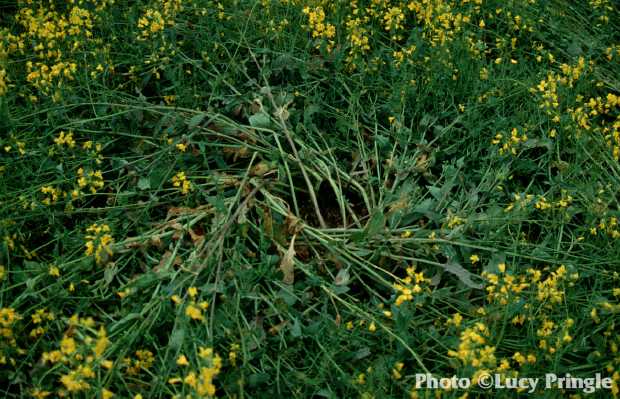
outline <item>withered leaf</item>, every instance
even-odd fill
[[[336,285],[342,286],[346,286],[349,283],[350,279],[350,274],[348,268],[341,268],[337,274],[335,278],[334,283]]]
[[[163,255],[158,265],[154,269],[155,272],[158,272],[164,269],[168,263],[171,256],[172,256],[172,252],[168,251],[166,251]],[[182,259],[180,256],[176,256],[174,260],[172,261],[172,265],[178,266],[182,264]]]
[[[193,230],[195,229],[190,228],[189,231],[190,236],[192,241],[195,246],[200,246],[203,241],[204,243],[205,238],[204,234],[198,234],[200,233]]]
[[[280,263],[280,268],[283,273],[283,282],[286,284],[294,284],[294,259],[295,255],[294,242],[296,237],[297,236],[293,235],[288,249],[284,255]]]
[[[466,285],[471,288],[478,289],[482,289],[484,285],[475,283],[471,278],[476,275],[463,268],[460,264],[453,261],[449,261],[442,266],[445,270],[457,276],[461,282],[462,282]]]

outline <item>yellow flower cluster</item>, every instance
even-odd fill
[[[393,33],[391,39],[394,40],[402,40],[403,36],[395,33],[404,29],[403,23],[405,19],[405,15],[403,11],[399,6],[393,6],[389,7],[383,16],[383,20],[384,28],[387,32]]]
[[[83,62],[85,51],[92,44],[96,45],[98,54],[105,53],[101,39],[94,37],[95,27],[101,20],[101,13],[115,0],[96,0],[70,1],[66,6],[58,7],[54,1],[29,1],[19,1],[19,8],[15,15],[15,21],[20,32],[15,35],[7,30],[0,31],[0,37],[5,39],[0,45],[0,96],[6,89],[6,73],[3,73],[3,60],[14,55],[27,60],[19,72],[24,71],[24,78],[31,86],[20,86],[20,93],[34,102],[38,101],[38,97],[30,93],[27,88],[32,87],[45,95],[51,96],[54,101],[59,101],[66,83],[74,79],[78,73],[78,63],[89,65]]]
[[[588,4],[595,10],[598,15],[598,21],[603,24],[609,23],[609,17],[608,12],[613,11],[614,7],[610,0],[588,0]],[[596,24],[599,25],[601,24]]]
[[[0,41],[0,97],[4,96],[8,90],[8,81],[9,81],[6,70],[6,63],[8,56],[8,51],[5,47],[3,41]],[[8,33],[7,29],[0,29],[0,37],[8,37]]]
[[[41,187],[41,191],[45,196],[41,201],[43,204],[48,206],[55,203],[62,197],[67,194],[61,190],[50,185]]]
[[[232,366],[236,366],[237,363],[238,353],[240,349],[240,345],[236,343],[233,343],[230,348],[229,354],[228,357],[229,361]]]
[[[580,127],[602,135],[615,160],[620,160],[620,97],[612,93],[608,93],[605,97],[601,97],[591,98],[575,110],[569,109],[572,118]]]
[[[356,55],[365,53],[370,50],[368,29],[363,26],[367,24],[369,19],[366,15],[364,18],[348,16],[350,17],[346,22],[347,39],[350,45],[349,54],[349,62],[351,62]]]
[[[531,194],[521,194],[517,193],[513,194],[513,202],[512,200],[503,211],[508,212],[515,210],[515,209],[522,210],[526,209],[531,206],[535,209],[542,211],[555,209],[560,210],[565,209],[571,205],[574,199],[571,195],[568,194],[566,190],[562,190],[560,198],[555,201],[549,201],[545,196],[539,195],[535,196]]]
[[[70,199],[74,200],[79,198],[84,194],[82,190],[84,189],[88,189],[90,193],[94,194],[105,186],[101,170],[85,172],[83,168],[79,168],[77,171],[77,181],[75,186],[70,193]],[[54,204],[63,198],[69,199],[69,193],[59,188],[52,185],[41,186],[40,191],[44,196],[41,202],[44,205],[49,206]],[[24,207],[28,207],[28,203],[24,203]]]
[[[620,238],[620,232],[618,222],[618,217],[610,217],[608,218],[601,218],[599,223],[594,227],[590,228],[590,235],[598,235],[599,231],[615,239]]]
[[[303,8],[303,12],[308,18],[308,27],[312,32],[312,37],[316,39],[325,39],[327,42],[326,48],[329,53],[335,44],[334,39],[336,32],[335,26],[325,22],[326,15],[321,5],[313,8],[307,7]],[[317,48],[320,48],[321,44],[317,44]]]
[[[29,335],[34,338],[38,337],[42,335],[46,332],[46,328],[42,324],[46,321],[51,321],[55,320],[55,315],[51,312],[47,311],[43,308],[35,311],[36,312],[31,315],[32,323],[37,326],[35,328],[34,326]]]
[[[578,273],[573,273],[569,275],[566,266],[560,265],[556,270],[551,272],[547,279],[541,280],[541,272],[530,268],[526,271],[531,277],[531,281],[536,284],[537,291],[536,296],[537,300],[547,307],[552,307],[552,305],[562,303],[565,297],[565,292],[564,285],[573,286],[575,281],[579,278]]]
[[[538,347],[552,355],[556,353],[560,348],[569,343],[572,342],[573,338],[569,333],[570,328],[574,325],[574,320],[569,318],[562,323],[558,324],[551,320],[547,319],[543,319],[540,326],[537,330],[536,333],[539,338],[539,342]]]
[[[8,89],[8,84],[7,86],[8,79],[6,70],[2,68],[0,68],[0,97],[4,96],[7,93]]]
[[[82,189],[88,188],[91,193],[94,194],[99,190],[104,187],[104,182],[101,170],[93,171],[89,171],[85,173],[83,168],[79,168],[77,171],[77,188],[72,191],[72,197],[75,198],[79,197],[82,193]]]
[[[562,123],[564,114],[572,122],[571,126],[577,136],[586,131],[602,135],[613,155],[616,160],[620,160],[620,111],[620,98],[614,93],[609,93],[605,96],[591,97],[585,100],[583,95],[577,95],[573,102],[568,101],[569,91],[562,95],[567,98],[564,102],[560,94],[560,88],[572,89],[577,81],[581,79],[586,72],[591,72],[594,61],[587,63],[584,58],[580,57],[575,65],[561,64],[559,72],[552,71],[548,73],[547,78],[541,81],[537,86],[530,89],[532,93],[540,95],[540,107],[544,109],[554,123]],[[610,48],[609,55],[613,54]]]
[[[503,306],[510,304],[517,303],[522,299],[521,295],[526,289],[535,288],[536,300],[540,302],[539,306],[551,308],[555,305],[563,301],[565,294],[565,286],[573,286],[575,281],[579,278],[578,273],[569,274],[566,266],[561,265],[544,279],[540,270],[529,268],[525,274],[516,275],[506,274],[506,264],[500,263],[498,266],[499,273],[482,272],[482,276],[487,279],[489,284],[486,288],[487,294],[487,299],[489,303],[496,303]]]
[[[190,287],[188,290],[188,295],[190,299],[189,303],[185,306],[185,315],[191,318],[189,319],[202,321],[204,318],[203,311],[208,309],[209,303],[206,301],[197,302],[198,293],[198,289],[195,287]],[[172,295],[171,300],[177,305],[181,305],[183,302],[178,295]]]
[[[503,133],[497,133],[491,143],[498,146],[498,152],[501,154],[509,153],[516,156],[519,146],[527,141],[528,137],[524,131],[520,134],[518,128],[512,128],[510,136],[505,138]]]
[[[392,369],[391,373],[393,379],[398,380],[402,378],[402,371],[404,367],[405,366],[403,362],[397,362]]]
[[[92,38],[93,21],[94,17],[88,9],[75,6],[68,8],[67,14],[63,14],[55,9],[52,3],[48,5],[43,4],[35,9],[26,7],[20,9],[17,19],[26,31],[14,39],[14,45],[22,51],[28,43],[38,58],[35,62],[30,61],[26,62],[27,72],[26,80],[48,95],[52,89],[62,87],[63,80],[72,80],[77,70],[77,63],[64,59],[65,51],[70,53],[79,49],[83,45],[81,37]]]
[[[555,202],[549,202],[545,196],[540,196],[540,194],[534,204],[534,207],[539,210],[556,209],[567,208],[571,204],[573,200],[572,196],[567,194],[565,190],[563,190],[561,199]]]
[[[412,55],[416,49],[416,45],[412,45],[402,50],[398,50],[393,52],[393,56],[395,61],[395,65],[396,67],[400,67],[402,63]]]
[[[150,38],[162,32],[166,26],[172,26],[176,23],[174,19],[177,13],[182,10],[182,0],[166,0],[162,3],[158,1],[158,5],[161,5],[161,13],[158,9],[149,8],[145,10],[143,15],[138,19],[138,26],[141,30],[141,35],[140,39],[145,40]]]
[[[26,154],[26,143],[17,139],[16,139],[12,134],[10,138],[14,141],[14,145],[6,144],[3,149],[6,153],[10,153],[11,152],[13,148],[17,148],[18,153],[22,156]]]
[[[446,219],[447,226],[450,230],[458,226],[463,225],[466,221],[465,219],[457,215],[453,215],[450,211]]]
[[[481,0],[458,2],[447,0],[413,0],[405,3],[391,0],[375,0],[362,7],[355,1],[350,2],[350,9],[345,18],[346,36],[348,44],[348,52],[347,61],[349,70],[355,70],[360,65],[384,64],[379,58],[365,59],[364,55],[370,51],[383,37],[375,34],[377,26],[381,26],[389,41],[388,47],[393,48],[392,55],[397,68],[404,63],[412,62],[412,56],[416,49],[415,44],[402,42],[410,35],[412,28],[419,29],[422,34],[422,38],[432,47],[442,46],[453,40],[466,24],[470,23],[473,15],[480,13]],[[434,51],[432,57],[440,60],[448,67],[453,67],[449,59],[451,54],[441,51]],[[428,62],[432,59],[428,55],[423,62]],[[382,65],[376,65],[370,70],[376,70]],[[385,43],[380,46],[385,48]]]
[[[560,122],[560,114],[559,110],[560,104],[560,100],[558,94],[558,88],[561,86],[572,88],[574,84],[581,76],[585,69],[585,60],[581,56],[575,66],[570,66],[566,64],[562,64],[560,74],[554,71],[548,72],[546,79],[541,80],[537,86],[530,89],[533,94],[539,94],[541,98],[539,107],[545,110],[548,115],[556,122]]]
[[[182,194],[185,195],[189,193],[192,189],[193,188],[191,183],[187,178],[185,174],[185,172],[181,171],[176,174],[176,175],[172,177],[171,181],[173,186],[179,188]]]
[[[65,145],[69,148],[74,148],[76,143],[73,136],[73,132],[70,131],[66,133],[63,131],[61,131],[58,136],[54,139],[54,143],[59,147],[61,147]]]
[[[457,350],[448,350],[448,356],[458,359],[464,366],[471,366],[480,371],[489,371],[496,367],[495,347],[488,344],[489,343],[490,333],[488,328],[483,322],[478,322],[472,327],[467,328],[461,332]]]
[[[85,245],[86,249],[85,252],[86,256],[90,256],[94,255],[97,264],[102,264],[106,263],[109,257],[113,255],[113,252],[110,246],[115,242],[111,234],[110,235],[111,230],[109,226],[105,224],[99,225],[95,223],[87,228],[86,242]]]
[[[402,279],[402,283],[397,283],[393,285],[398,294],[395,301],[395,305],[399,306],[406,302],[414,300],[414,296],[420,294],[427,288],[430,283],[430,279],[426,278],[422,272],[416,273],[416,269],[414,266],[407,268],[407,276]]]
[[[0,308],[0,336],[2,340],[0,344],[0,365],[7,364],[8,348],[16,348],[17,346],[14,329],[14,326],[22,317],[12,308],[3,307],[5,308]],[[11,358],[9,358],[11,362],[15,361]]]
[[[520,294],[529,287],[526,276],[522,276],[516,277],[510,274],[506,274],[506,266],[503,262],[498,265],[498,274],[487,272],[483,272],[482,275],[489,283],[486,288],[487,294],[487,301],[491,303],[496,303],[503,306],[512,303],[517,303],[520,299]]]
[[[101,368],[108,369],[112,368],[112,361],[104,359],[104,354],[110,343],[105,328],[101,325],[96,333],[91,333],[95,327],[95,321],[91,318],[81,318],[74,314],[69,320],[69,331],[75,331],[78,333],[65,334],[59,344],[59,349],[42,353],[42,362],[59,365],[53,369],[61,371],[59,380],[63,387],[58,393],[60,397],[81,392],[89,391],[92,387],[91,382]]]
[[[191,370],[183,378],[179,377],[175,377],[168,380],[169,384],[175,384],[182,383],[187,386],[191,387],[197,397],[214,397],[216,392],[216,388],[213,381],[220,372],[222,367],[222,358],[217,354],[215,354],[212,348],[199,347],[198,356],[201,366],[198,372]],[[184,355],[184,359],[181,363],[184,365],[190,365]]]
[[[506,265],[502,263],[498,265],[499,274],[484,272],[483,276],[488,280],[489,284],[486,289],[488,302],[497,304],[503,307],[524,302],[523,309],[530,312],[529,316],[520,313],[511,320],[513,325],[523,325],[526,319],[538,324],[536,334],[539,339],[538,346],[549,356],[554,354],[562,347],[570,343],[573,339],[569,332],[574,323],[571,318],[560,324],[551,319],[552,311],[565,302],[566,294],[566,288],[574,286],[579,277],[578,273],[569,273],[569,269],[563,264],[548,273],[547,277],[543,279],[543,271],[531,268],[527,269],[525,273],[514,276],[506,273]],[[533,354],[526,356],[519,353],[512,357],[520,366],[533,363],[537,360]],[[596,308],[592,311],[596,316]]]
[[[515,352],[512,357],[512,358],[519,366],[523,366],[527,364],[532,364],[536,363],[537,359],[535,355],[531,353],[526,356],[520,352]]]
[[[464,13],[454,10],[454,2],[443,0],[413,0],[408,3],[407,7],[413,14],[419,25],[423,26],[424,30],[424,36],[433,47],[444,44],[453,40],[457,33],[461,31],[463,24],[468,24],[471,20],[471,15],[476,14],[480,11],[479,5],[482,4],[482,0],[474,0],[475,6],[468,11],[472,14]]]
[[[153,35],[164,30],[165,24],[164,18],[160,12],[156,10],[151,9],[147,9],[142,17],[138,21],[138,27],[142,30],[141,33],[143,39],[148,39]]]
[[[103,157],[101,153],[103,147],[101,143],[96,143],[96,144],[91,140],[87,140],[89,141],[85,141],[82,145],[82,149],[88,152],[88,154],[91,158],[95,160],[96,164],[100,165],[103,161]]]
[[[34,87],[40,89],[44,92],[49,92],[54,82],[57,82],[57,87],[61,87],[62,85],[61,79],[73,80],[74,76],[77,71],[77,63],[62,62],[54,63],[51,67],[46,64],[41,62],[33,63],[29,61],[26,63],[28,74],[26,78],[28,82],[32,83]]]
[[[127,375],[132,376],[138,375],[142,371],[147,371],[153,364],[155,360],[152,352],[148,350],[144,349],[140,349],[135,352],[135,358],[127,357],[123,358],[122,362],[124,367],[126,367],[126,371]]]

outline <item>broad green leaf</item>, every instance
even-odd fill
[[[266,113],[260,112],[249,117],[249,122],[252,127],[265,128],[269,128],[271,124],[271,120],[269,116]]]

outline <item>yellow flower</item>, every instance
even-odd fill
[[[199,350],[199,357],[203,358],[201,359],[206,359],[212,357],[213,355],[213,349],[211,348],[200,347]]]
[[[108,257],[112,256],[113,252],[111,246],[114,242],[113,237],[109,234],[111,230],[109,226],[105,224],[99,225],[95,223],[86,229],[87,232],[85,246],[86,247],[85,252],[86,256],[90,256],[94,255],[97,264],[101,264],[106,263]]]
[[[105,330],[102,326],[98,333],[98,338],[95,345],[93,352],[99,359],[102,356],[109,344],[109,341]]]
[[[61,352],[65,354],[71,354],[75,352],[76,350],[76,344],[74,339],[66,336],[61,340]]]
[[[185,314],[192,319],[197,320],[203,320],[202,310],[198,307],[197,307],[192,304],[190,304],[186,307]]]
[[[514,354],[512,358],[521,366],[526,363],[526,357],[519,352],[514,353]]]
[[[235,343],[236,344],[232,344],[231,347],[229,354],[229,360],[233,366],[236,366],[237,357],[237,353],[240,348],[240,345]]]
[[[457,327],[458,327],[461,325],[463,318],[461,314],[459,313],[455,313],[452,318],[448,320],[448,324],[452,324]]]
[[[185,355],[180,355],[177,360],[176,363],[177,365],[182,366],[188,366],[189,364],[189,362]]]
[[[402,362],[397,362],[392,370],[392,377],[397,380],[402,378],[402,373],[401,375],[402,370],[404,367],[404,363]]]
[[[74,148],[75,146],[75,141],[73,137],[73,132],[69,132],[65,134],[65,132],[61,130],[58,137],[54,139],[54,143],[61,148],[64,144],[65,145],[70,148]]]
[[[469,258],[472,264],[476,264],[480,259],[478,255],[476,254],[474,254],[469,257],[471,258]]]
[[[55,277],[59,277],[60,275],[60,271],[58,267],[54,265],[51,265],[49,269],[48,275]]]
[[[35,389],[30,393],[33,398],[38,399],[43,399],[51,395],[51,392],[43,390],[37,389]]]

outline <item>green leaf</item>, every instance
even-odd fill
[[[137,185],[138,189],[143,190],[147,190],[151,188],[151,182],[150,178],[146,177],[141,177],[138,181]]]
[[[175,352],[181,348],[185,337],[185,330],[177,325],[172,333],[171,333],[169,341],[168,346],[171,350]]]
[[[191,130],[195,128],[204,120],[207,115],[205,113],[201,113],[194,116],[189,120],[188,124],[188,128]]]
[[[381,210],[376,209],[373,214],[365,229],[367,237],[372,237],[383,231],[385,227],[386,220],[385,216]]]
[[[298,338],[302,336],[302,332],[301,325],[298,319],[296,318],[295,317],[293,325],[290,328],[291,335],[296,338]]]
[[[439,188],[435,186],[428,186],[429,193],[438,201],[440,201],[442,197],[442,189]]]
[[[118,271],[118,268],[114,265],[109,266],[105,267],[104,272],[104,280],[106,283],[106,285],[109,285]]]
[[[271,120],[269,116],[266,113],[260,112],[249,117],[249,122],[252,127],[265,128],[269,128],[271,124]]]

